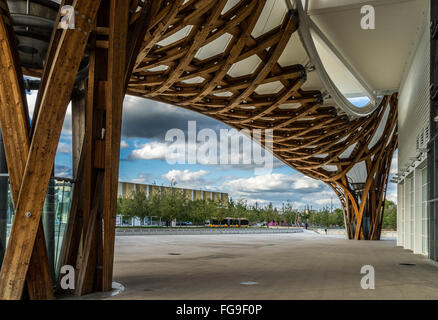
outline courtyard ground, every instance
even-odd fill
[[[438,299],[438,267],[426,258],[398,247],[394,239],[378,241],[354,241],[346,240],[342,237],[319,235],[312,232],[294,234],[258,234],[166,235],[122,236],[116,238],[116,247],[114,271],[114,280],[125,286],[125,291],[108,299],[211,299],[215,300],[240,299]],[[362,265],[372,265],[375,270],[375,290],[365,290],[361,288],[360,281],[363,276],[360,272]]]

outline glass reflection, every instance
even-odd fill
[[[46,243],[47,248],[52,271],[52,276],[55,283],[57,278],[60,266],[60,256],[69,215],[74,185],[72,180],[64,178],[52,178],[49,183],[48,190],[42,213],[42,219],[45,231]],[[3,259],[3,253],[9,239],[14,216],[14,207],[9,182],[7,174],[0,177],[0,266]]]

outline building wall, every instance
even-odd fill
[[[198,190],[194,190],[194,200],[200,200],[204,199],[202,197],[202,191]]]
[[[212,192],[208,191],[203,191],[203,199],[206,200],[211,200],[212,198]]]
[[[172,188],[168,187],[166,187],[162,186],[161,189],[161,194],[164,196],[170,196],[172,193]]]
[[[407,66],[399,92],[398,119],[399,138],[398,161],[398,181],[397,244],[418,254],[427,255],[427,230],[428,226],[427,215],[427,177],[424,172],[427,168],[427,144],[430,138],[429,122],[430,118],[430,96],[429,92],[430,56],[430,42],[429,19],[425,18],[423,24],[418,32],[418,41],[412,53],[410,62]],[[429,13],[424,14],[428,17]]]
[[[147,196],[148,190],[148,185],[138,184],[136,184],[136,192],[142,192],[146,194]]]
[[[215,201],[221,201],[227,204],[228,200],[228,193],[223,193],[207,191],[188,189],[167,187],[163,186],[150,185],[130,183],[126,182],[119,182],[118,187],[118,197],[127,197],[132,196],[135,192],[140,191],[145,193],[149,197],[154,197],[152,196],[163,194],[163,195],[170,194],[174,192],[178,192],[183,195],[186,199],[191,200],[203,200],[212,199]]]
[[[183,195],[186,199],[191,200],[193,200],[193,190],[191,189],[183,189]]]
[[[229,197],[227,193],[221,193],[221,202],[225,205],[227,205],[229,200]]]
[[[149,185],[149,197],[152,197],[160,195],[160,187],[155,185]]]
[[[216,202],[219,202],[220,200],[220,193],[218,192],[212,192],[212,200]]]
[[[430,109],[429,79],[430,69],[430,41],[429,43],[430,33],[425,20],[425,23],[419,33],[419,42],[411,63],[406,73],[400,89],[398,110],[399,144],[399,149],[398,153],[399,161],[399,169],[405,168],[411,161],[411,157],[417,156],[419,146],[417,140],[423,136],[422,146],[426,147],[427,143],[426,141],[428,132]]]
[[[122,183],[122,193],[123,197],[127,197],[133,195],[135,191],[135,185],[130,183]]]

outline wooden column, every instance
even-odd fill
[[[61,256],[62,265],[71,265],[76,268],[77,280],[75,294],[81,295],[95,291],[111,290],[115,226],[116,194],[117,190],[119,151],[120,146],[122,101],[137,57],[143,43],[152,14],[150,9],[152,1],[145,1],[141,10],[137,10],[138,1],[132,1],[130,22],[128,30],[128,7],[126,3],[106,0],[101,3],[97,22],[91,37],[90,46],[90,62],[85,109],[85,127],[84,138],[77,167],[76,180],[71,209]],[[82,123],[83,116],[78,106],[77,111],[76,124]],[[77,153],[76,159],[79,155],[79,148],[74,147]],[[80,134],[76,134],[74,138],[79,140]],[[78,126],[73,124],[74,130]]]
[[[9,174],[12,196],[16,209],[23,176],[30,147],[28,107],[24,87],[23,77],[19,63],[19,58],[15,43],[16,43],[7,4],[4,0],[0,0],[0,45],[1,49],[0,58],[0,123],[3,130],[5,152],[9,168]],[[31,249],[31,254],[27,275],[27,283],[28,297],[32,299],[52,299],[53,295],[49,264],[43,230],[41,222],[39,222],[35,244]],[[0,294],[6,287],[6,283],[0,281]],[[14,299],[21,298],[21,292]],[[21,280],[25,281],[26,273]]]
[[[2,264],[6,247],[7,225],[8,196],[8,176],[1,176],[8,174],[6,158],[4,150],[3,139],[0,128],[0,270]]]
[[[38,112],[28,156],[22,154],[19,160],[25,159],[26,165],[23,176],[15,212],[16,212],[6,253],[3,266],[0,275],[0,299],[20,299],[23,291],[24,283],[28,272],[33,250],[36,244],[38,229],[40,228],[41,214],[46,191],[50,176],[65,114],[81,59],[84,49],[95,18],[100,1],[77,0],[74,4],[80,18],[76,20],[76,29],[55,31],[61,35],[57,38],[56,50],[51,63],[46,64],[43,76],[43,84],[38,94],[40,103],[35,107]],[[9,78],[12,79],[17,78],[17,72]],[[13,58],[14,64],[18,60]],[[5,141],[10,140],[10,136]]]
[[[72,145],[73,167],[73,177],[76,181],[78,177],[78,169],[81,156],[82,148],[83,143],[85,135],[86,104],[87,80],[82,80],[76,87],[73,95],[72,96]]]
[[[381,234],[384,211],[384,202],[388,180],[389,172],[393,153],[397,147],[397,95],[395,94],[390,97],[387,97],[380,111],[382,113],[389,107],[389,115],[384,128],[384,131],[380,139],[381,143],[377,143],[373,147],[375,155],[371,160],[371,156],[366,157],[367,169],[367,177],[362,190],[356,193],[347,182],[346,175],[335,183],[344,191],[340,194],[340,198],[345,199],[342,203],[347,222],[346,227],[349,239],[362,240],[379,240]],[[369,227],[365,231],[364,224],[364,217],[369,217]],[[365,145],[365,153],[371,154],[369,149]],[[373,133],[376,134],[377,124]]]
[[[86,119],[84,173],[82,187],[84,206],[84,212],[82,232],[82,245],[83,251],[77,264],[79,270],[76,294],[81,295],[94,291],[106,291],[112,289],[112,280],[114,251],[117,190],[123,101],[125,89],[125,77],[127,66],[127,43],[129,20],[129,1],[103,0],[100,9],[95,32],[93,36],[91,46],[87,112]]]
[[[126,68],[127,44],[129,17],[129,1],[124,1],[110,0],[109,35],[108,64],[108,81],[106,84],[106,95],[107,108],[106,112],[105,153],[105,167],[106,167],[104,180],[105,186],[103,215],[104,221],[103,260],[103,272],[102,285],[104,291],[111,290],[112,284],[116,217],[117,209],[117,198],[119,166],[123,102],[125,93],[125,81],[124,83]]]

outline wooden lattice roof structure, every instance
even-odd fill
[[[299,25],[299,18],[295,11],[289,11],[278,26],[256,38],[251,35],[266,5],[266,1],[237,1],[235,6],[222,13],[229,1],[181,1],[179,8],[176,2],[171,8],[160,8],[158,0],[154,8],[156,18],[151,25],[150,36],[156,43],[149,42],[148,36],[138,57],[128,89],[130,94],[179,106],[207,115],[238,129],[274,129],[274,154],[290,166],[323,181],[333,180],[337,176],[331,167],[354,162],[356,152],[344,152],[356,144],[358,137],[365,132],[373,132],[386,109],[387,99],[382,101],[383,112],[376,112],[372,116],[352,119],[332,104],[324,102],[322,85],[313,78],[310,86],[314,88],[319,86],[320,90],[306,90],[308,73],[304,65],[296,64],[285,65],[278,62],[284,53]],[[376,140],[381,138],[382,131],[372,137]],[[168,15],[163,15],[162,10],[170,10]],[[223,38],[222,45],[214,44]],[[179,32],[185,35],[175,37]],[[216,51],[220,46],[224,49]]]
[[[128,89],[130,94],[178,106],[207,115],[237,129],[253,129],[273,130],[273,154],[289,166],[311,177],[328,183],[339,196],[346,210],[346,220],[352,224],[360,215],[360,202],[365,208],[366,198],[360,200],[363,190],[377,189],[381,199],[387,183],[386,178],[377,185],[372,182],[376,171],[385,178],[388,174],[391,158],[397,144],[397,100],[396,95],[384,97],[375,111],[364,117],[351,117],[326,96],[324,86],[315,71],[307,65],[293,63],[297,61],[308,61],[299,32],[300,22],[298,11],[284,6],[284,14],[276,24],[266,10],[281,10],[275,2],[250,0],[234,1],[231,7],[229,1],[204,1],[175,1],[172,5],[160,6],[160,1],[154,2],[151,12],[153,18],[135,65]],[[366,238],[378,237],[378,218],[374,222],[374,227],[369,229]],[[351,225],[350,236],[360,238],[359,233],[355,234]],[[374,211],[381,210],[381,202]]]
[[[366,113],[351,113],[337,103],[336,92],[327,87],[327,77],[321,76],[324,71],[311,54],[305,34],[307,19],[301,7],[292,7],[291,2],[270,0],[64,0],[61,5],[73,5],[76,16],[76,29],[57,29],[62,16],[60,11],[56,18],[43,70],[21,65],[18,41],[6,0],[0,0],[0,122],[2,129],[16,214],[0,277],[0,298],[20,299],[25,287],[31,299],[53,298],[47,255],[41,223],[41,211],[65,114],[81,63],[85,57],[89,60],[88,79],[79,84],[86,94],[73,100],[75,184],[72,206],[62,251],[62,265],[74,265],[78,274],[76,294],[111,289],[114,253],[115,221],[123,96],[129,94],[170,104],[204,114],[237,129],[273,130],[273,154],[286,164],[308,176],[328,183],[338,195],[343,206],[348,237],[352,239],[379,239],[383,215],[383,204],[392,156],[397,144],[397,93],[393,91],[373,97],[375,106]],[[32,124],[29,122],[22,73],[42,78]]]

